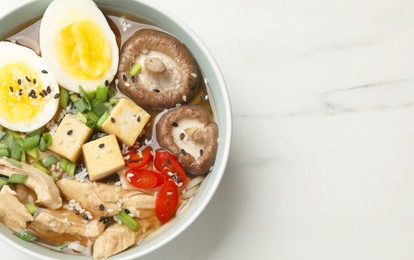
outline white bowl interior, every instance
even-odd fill
[[[140,245],[112,257],[111,259],[133,259],[151,252],[174,238],[190,225],[206,206],[213,195],[219,184],[225,169],[228,158],[230,148],[232,125],[230,102],[223,78],[219,69],[211,55],[203,43],[187,26],[176,17],[153,3],[146,0],[95,0],[98,5],[141,17],[157,25],[181,39],[192,52],[206,79],[209,89],[209,96],[215,113],[215,117],[219,127],[220,141],[215,166],[193,201],[191,206],[186,213],[162,227],[152,239]],[[41,16],[47,7],[51,0],[28,0],[13,9],[6,15],[0,18],[0,39],[15,28],[20,26],[31,20]],[[73,259],[73,256],[60,253],[23,241],[13,235],[11,231],[4,226],[0,224],[0,238],[12,246],[31,256],[44,259]],[[92,259],[88,257],[79,257],[79,259]]]

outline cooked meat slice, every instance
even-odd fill
[[[51,177],[40,170],[30,165],[23,163],[19,166],[14,165],[10,163],[5,159],[0,159],[0,173],[9,177],[14,173],[21,174],[29,176],[28,177],[24,184],[35,192],[37,196],[37,203],[41,204],[50,209],[59,209],[62,205],[62,200],[58,189]]]
[[[202,175],[208,173],[215,160],[218,144],[218,128],[216,123],[210,120],[210,116],[206,109],[201,106],[193,105],[184,105],[170,110],[162,115],[156,126],[156,131],[157,140],[161,147],[169,151],[177,158],[187,171],[195,175]]]
[[[24,204],[35,201],[37,199],[36,195],[33,190],[22,184],[17,184],[16,187],[15,192],[17,193],[17,197],[21,203],[22,202]]]
[[[139,216],[141,209],[155,209],[155,203],[154,196],[135,192],[131,190],[126,190],[112,184],[94,183],[88,181],[80,182],[74,179],[68,179],[59,180],[57,184],[63,195],[68,201],[73,199],[80,203],[83,208],[89,211],[94,215],[115,216],[123,208],[127,208],[135,215]]]
[[[93,257],[96,259],[107,258],[125,250],[133,245],[137,243],[140,230],[139,232],[135,232],[128,228],[127,226],[118,224],[113,224],[106,229],[102,235],[98,237],[98,238],[95,242],[93,249]]]
[[[89,238],[95,238],[99,236],[104,230],[104,224],[96,220],[92,220],[87,223],[84,223],[82,217],[76,215],[72,212],[64,210],[55,210],[57,211],[44,210],[39,213],[36,217],[34,221],[29,225],[29,228],[38,234],[44,234],[44,232],[52,232],[60,234],[67,234],[79,236]]]
[[[26,223],[34,220],[33,218],[24,205],[19,201],[15,195],[13,195],[9,186],[5,185],[2,189],[0,193],[0,220],[9,228],[13,230],[18,231],[26,228]]]

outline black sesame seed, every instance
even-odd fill
[[[99,144],[99,148],[104,148],[105,144],[104,143],[100,143],[102,144]]]
[[[204,150],[200,149],[200,156],[203,156],[203,151]]]
[[[158,89],[153,89],[153,92],[158,93],[160,93],[160,90]]]
[[[130,210],[129,210],[125,208],[125,210],[124,208],[125,213],[130,214]]]
[[[131,76],[131,81],[134,82],[135,82],[135,76]]]
[[[87,215],[83,215],[82,218],[85,220],[89,220],[88,216]]]
[[[9,89],[11,92],[14,92],[14,90],[12,86],[10,86]]]
[[[133,161],[130,157],[128,160],[128,163],[132,163]]]
[[[177,179],[177,183],[182,183],[182,180],[179,176]]]
[[[39,92],[39,94],[41,97],[45,97],[45,95],[41,92]]]
[[[73,131],[74,130],[69,130],[67,133],[67,135],[72,135]]]
[[[48,95],[47,91],[43,89],[42,92],[44,96],[47,96]]]
[[[183,140],[185,138],[185,134],[183,133],[181,133],[180,136],[180,140]]]
[[[107,80],[105,80],[105,86],[109,86],[109,81]]]
[[[127,81],[127,77],[124,73],[123,75],[123,80],[126,81]]]
[[[205,94],[201,94],[200,97],[203,101],[206,101],[207,99],[207,95]]]
[[[36,78],[34,78],[33,83],[34,84],[38,83],[37,82]]]
[[[51,87],[49,85],[46,89],[47,93],[50,94],[51,92]]]
[[[27,76],[25,76],[26,80],[29,82],[31,82],[30,78]]]
[[[19,89],[19,96],[21,96],[23,91],[22,89]]]
[[[56,93],[58,94],[55,94],[54,99],[58,99],[60,97],[60,93]]]
[[[111,117],[111,119],[110,119],[112,123],[115,123],[116,122],[115,118]]]
[[[174,123],[172,123],[173,128],[174,127],[178,127],[178,125],[175,121]]]
[[[103,221],[104,225],[105,224],[108,222],[108,218],[106,216]]]
[[[104,216],[100,216],[100,219],[99,217],[98,222],[100,222],[104,221],[105,217]]]
[[[44,70],[40,71],[44,74],[48,74],[48,71]]]
[[[181,149],[181,153],[184,155],[186,155],[187,154],[185,150],[183,149]]]
[[[170,166],[171,162],[169,159],[170,158],[166,158],[166,162],[168,166],[169,164]]]
[[[138,123],[141,122],[141,117],[139,116],[138,115],[137,120]]]
[[[17,81],[20,86],[22,82],[21,79],[18,79]]]
[[[36,94],[34,90],[32,89],[29,94],[29,96],[35,96]]]
[[[100,211],[104,211],[104,207],[105,208],[103,204],[100,204],[99,209]]]
[[[173,181],[177,182],[177,176],[176,175],[172,175],[171,178]]]
[[[80,215],[80,211],[75,209],[74,213],[77,215]]]

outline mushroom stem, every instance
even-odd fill
[[[201,129],[197,127],[190,127],[185,129],[184,128],[185,133],[189,136],[194,140],[197,141],[201,139],[203,133],[202,129]]]
[[[161,73],[165,71],[165,66],[163,62],[158,58],[154,57],[150,57],[145,59],[145,65],[148,70],[153,73]]]

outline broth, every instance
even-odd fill
[[[116,11],[108,9],[101,9],[117,39],[118,46],[120,49],[125,42],[135,31],[146,28],[164,31],[164,30],[138,17],[127,16],[127,17]],[[41,19],[40,17],[27,23],[8,34],[4,40],[19,44],[30,48],[40,55],[39,34]],[[50,248],[59,243],[63,242],[67,243],[72,242],[78,242],[87,248],[93,241],[74,235],[61,234],[49,232],[43,232],[28,228],[28,230],[40,236],[40,240],[34,241],[39,244]],[[187,104],[197,104],[202,106],[209,111],[211,120],[213,120],[213,113],[210,103],[207,99],[207,89],[204,80],[200,80],[198,88],[193,97]],[[158,111],[145,110],[151,115],[151,119],[146,125],[143,131],[144,134],[140,135],[138,142],[145,142],[145,140],[151,139],[154,135],[153,131],[154,121],[159,113]],[[137,221],[142,225],[158,227],[160,225],[155,221],[146,219]],[[119,181],[117,174],[100,181],[110,183]],[[79,252],[65,249],[63,252],[74,254],[79,254]],[[116,88],[115,80],[109,84],[111,88]],[[79,159],[78,166],[83,164],[83,159]],[[57,118],[62,110],[60,107],[56,116]],[[69,202],[64,200],[63,205],[65,205]],[[113,223],[112,218],[108,222],[109,224]],[[187,175],[189,181],[193,177]],[[69,211],[66,212],[73,214]],[[119,94],[121,92],[117,90]]]

